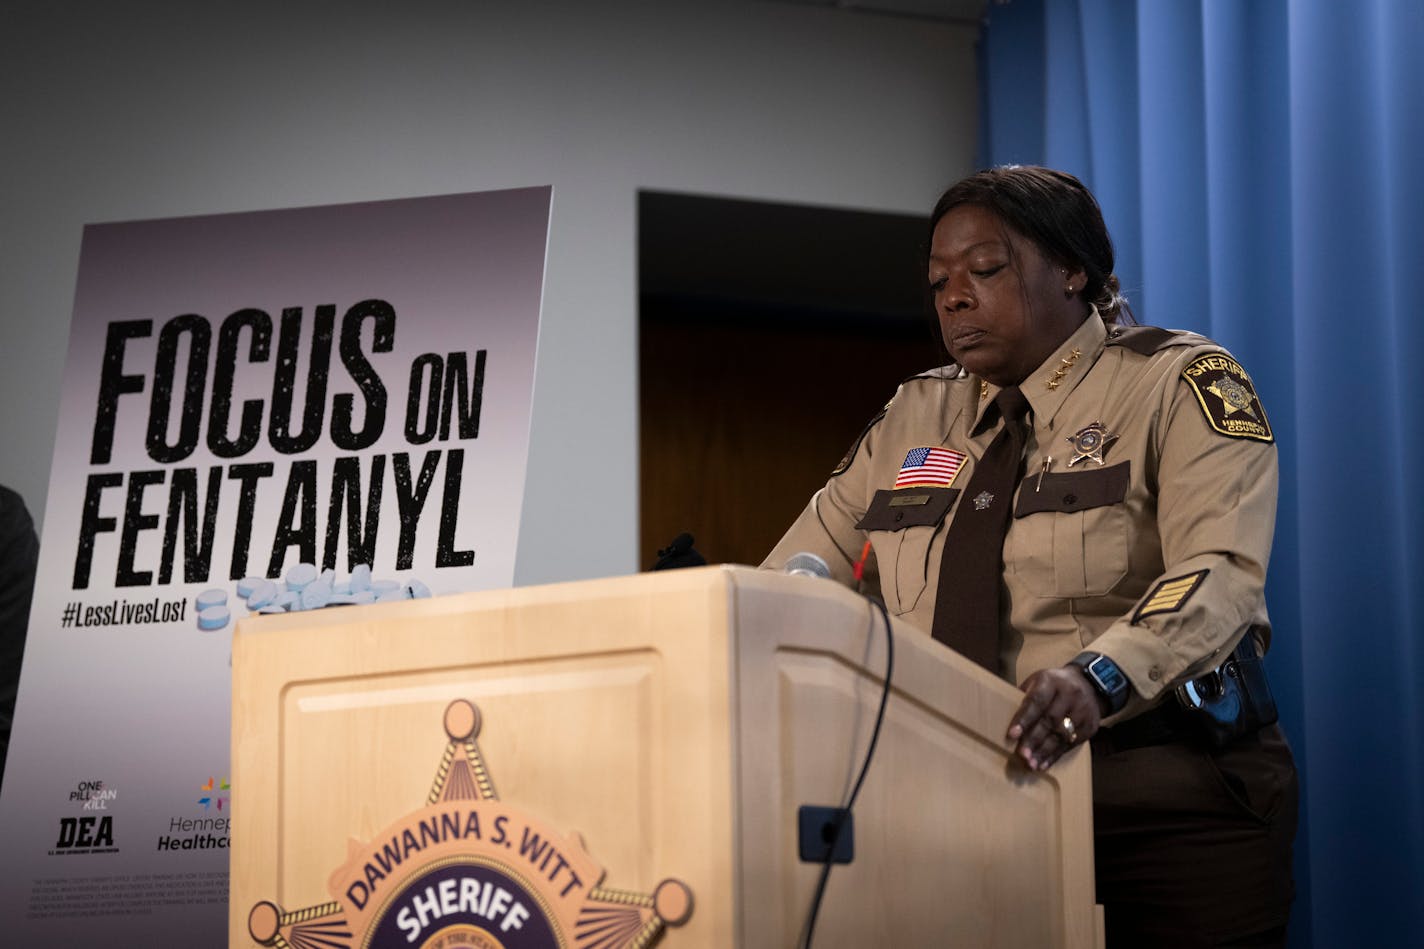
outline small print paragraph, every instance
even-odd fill
[[[228,875],[225,871],[163,874],[123,875],[37,879],[32,886],[27,916],[32,919],[113,916],[146,916],[163,907],[225,903],[228,895]]]

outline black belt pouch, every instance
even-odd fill
[[[1258,654],[1253,629],[1248,631],[1226,662],[1211,673],[1188,682],[1177,688],[1176,697],[1185,715],[1211,746],[1219,748],[1278,720],[1277,706],[1269,686],[1262,658]]]

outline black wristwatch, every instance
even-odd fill
[[[1129,696],[1129,683],[1127,677],[1111,659],[1106,656],[1093,652],[1083,652],[1071,660],[1071,664],[1078,666],[1099,695],[1106,700],[1109,714],[1115,713],[1124,707]]]

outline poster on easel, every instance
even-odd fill
[[[524,484],[552,189],[539,187],[332,206],[91,225],[84,232],[35,590],[0,810],[0,910],[7,945],[161,945],[180,935],[186,944],[220,944],[227,938],[227,847],[234,817],[229,765],[231,636],[235,622],[253,614],[351,608],[368,603],[512,586]]]

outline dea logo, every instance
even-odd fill
[[[443,721],[449,740],[425,805],[384,830],[369,843],[352,842],[347,861],[328,878],[329,903],[289,912],[268,901],[258,902],[249,913],[248,932],[262,946],[334,949],[640,949],[654,944],[666,926],[681,926],[692,914],[692,893],[680,880],[664,879],[651,895],[602,887],[604,872],[576,837],[562,836],[545,823],[499,801],[477,745],[482,718],[473,704],[459,699],[448,706]]]

